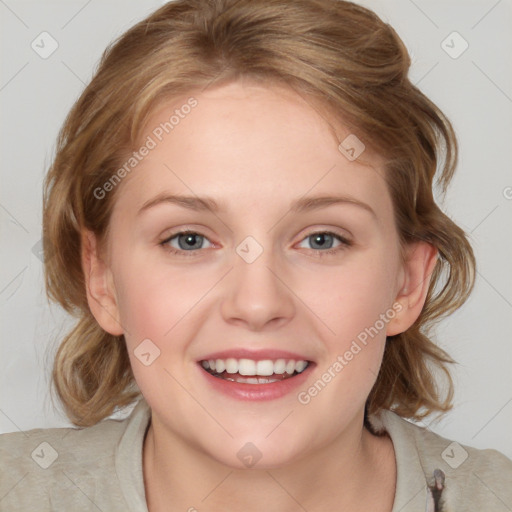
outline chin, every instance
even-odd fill
[[[260,441],[249,441],[251,436],[247,436],[242,440],[237,439],[228,441],[223,447],[221,451],[218,444],[210,449],[206,448],[206,454],[212,459],[226,466],[235,470],[248,469],[275,469],[284,467],[297,461],[303,456],[303,450],[291,439],[277,438],[271,441],[264,439],[264,436],[260,437]]]

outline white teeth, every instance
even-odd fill
[[[232,374],[237,373],[238,371],[238,362],[236,359],[232,358],[228,358],[225,362],[225,369],[227,373]]]
[[[238,373],[241,375],[256,375],[256,362],[253,360],[245,359],[241,359],[238,363]]]
[[[278,360],[274,362],[274,373],[279,374],[284,374],[286,366],[286,361],[283,359],[278,359]]]
[[[259,375],[264,376],[268,376],[273,375],[274,371],[274,365],[272,361],[270,360],[262,360],[257,362],[256,367],[256,374]]]
[[[307,364],[307,362],[305,361],[298,361],[295,366],[295,370],[299,373],[300,373],[306,368]],[[217,367],[217,371],[219,371],[218,369],[218,365]],[[218,364],[218,361],[217,362]]]
[[[292,360],[287,362],[285,369],[286,373],[291,374],[295,371],[295,361]]]
[[[281,375],[286,373],[291,376],[294,372],[301,373],[308,367],[308,362],[304,360],[288,360],[283,359],[271,360],[261,360],[257,361],[249,359],[241,359],[227,358],[229,359],[204,360],[200,362],[204,369],[209,369],[219,374],[225,371],[229,374],[238,374],[244,376],[258,376],[267,377],[276,374]],[[227,379],[231,381],[236,379]],[[249,380],[245,378],[244,382]],[[248,382],[252,384],[257,382]]]
[[[264,384],[269,383],[278,382],[278,379],[269,379],[261,377],[255,378],[257,377],[240,377],[234,378],[226,377],[225,380],[242,383],[253,384]]]

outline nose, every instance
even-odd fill
[[[293,292],[286,286],[286,280],[282,268],[278,264],[279,259],[268,249],[264,249],[260,255],[253,261],[235,254],[233,268],[224,281],[225,291],[221,308],[221,312],[225,321],[232,324],[237,324],[253,331],[261,330],[270,325],[274,328],[288,323],[295,313],[295,308]]]

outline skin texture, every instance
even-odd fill
[[[135,378],[153,413],[145,442],[143,464],[149,510],[300,510],[392,510],[396,473],[393,445],[388,437],[377,438],[363,428],[364,404],[379,371],[387,335],[398,334],[412,325],[422,310],[437,250],[423,242],[410,246],[407,263],[401,264],[392,204],[379,157],[367,151],[363,155],[373,166],[346,159],[337,146],[350,132],[339,125],[337,141],[327,122],[308,101],[287,88],[235,82],[194,94],[198,104],[149,154],[120,185],[113,212],[106,256],[99,258],[94,234],[84,232],[83,260],[90,308],[104,330],[125,337]],[[308,405],[299,403],[296,391],[274,401],[244,402],[219,393],[206,384],[197,361],[215,351],[236,348],[290,350],[317,364],[301,390],[308,390],[364,330],[395,304],[402,308]],[[137,215],[141,206],[162,192],[212,197],[226,209],[219,212],[197,211],[162,203]],[[305,195],[347,195],[369,204],[376,214],[347,203],[291,214],[291,202]],[[199,232],[198,248],[181,255],[172,254],[168,248],[180,249],[179,239],[158,245],[182,228]],[[148,121],[143,139],[187,100],[179,98],[159,106]],[[133,352],[148,337],[160,349],[160,356],[149,366],[142,365]],[[256,260],[248,264],[235,250],[248,235],[254,238],[264,250]],[[341,248],[336,254],[323,254],[311,233],[333,231],[353,242],[346,248],[335,238],[326,240],[326,248]],[[256,466],[248,469],[236,454],[249,441],[263,454]]]

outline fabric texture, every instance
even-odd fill
[[[0,512],[36,511],[40,512],[60,511],[148,512],[145,496],[142,463],[143,440],[150,421],[151,411],[146,401],[141,397],[128,417],[122,420],[108,419],[88,428],[59,428],[37,429],[0,435]],[[450,441],[424,428],[409,422],[390,411],[382,411],[369,419],[374,428],[388,433],[393,443],[397,466],[397,484],[392,512],[466,512],[470,511],[512,512],[512,461],[496,450],[479,450]]]

